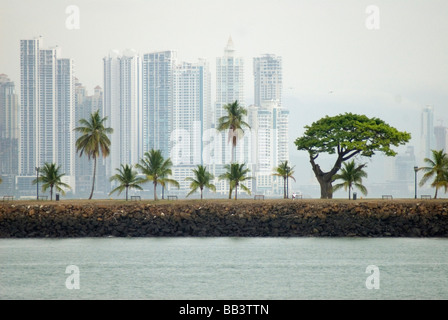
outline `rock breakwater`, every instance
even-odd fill
[[[376,200],[354,201],[330,200],[249,200],[227,201],[218,200],[196,201],[127,201],[64,201],[57,202],[30,202],[14,201],[0,203],[0,238],[40,238],[45,237],[58,238],[81,237],[174,237],[179,236],[202,237],[342,237],[350,236],[369,237],[448,237],[448,200]]]

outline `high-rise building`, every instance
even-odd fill
[[[121,95],[120,90],[120,55],[118,51],[114,50],[109,53],[109,55],[103,58],[104,68],[103,66],[104,76],[103,117],[108,117],[104,125],[113,129],[113,133],[109,136],[111,143],[111,151],[109,157],[105,158],[106,164],[106,176],[112,176],[115,168],[119,168],[120,164],[120,99]]]
[[[143,153],[153,149],[160,150],[164,158],[168,158],[170,154],[170,136],[172,129],[173,103],[173,90],[174,72],[177,54],[173,51],[163,51],[144,54],[142,64],[142,141]]]
[[[15,84],[4,74],[0,74],[0,175],[3,181],[0,185],[0,189],[7,194],[14,194],[15,184],[15,176],[18,175],[19,135],[19,109],[18,98],[15,89]]]
[[[42,47],[43,41],[42,36],[31,40],[20,40],[21,95],[20,118],[20,131],[19,172],[25,182],[21,184],[22,188],[30,182],[30,178],[35,176],[37,167],[41,167],[46,163],[54,163],[61,167],[61,173],[65,173],[64,182],[69,183],[75,190],[74,179],[74,135],[73,131],[74,125],[74,66],[72,60],[59,58],[61,49],[57,47],[46,49]]]
[[[394,176],[396,181],[406,182],[410,183],[414,182],[414,175],[415,173],[413,169],[416,165],[416,161],[414,151],[414,146],[407,146],[405,153],[397,155],[395,158]]]
[[[441,150],[443,149],[447,154],[448,150],[448,128],[444,126],[442,124],[434,127],[435,142],[435,146],[436,150]]]
[[[173,178],[180,183],[179,191],[184,192],[189,190],[190,182],[185,181],[185,177],[192,176],[192,170],[199,164],[203,163],[202,155],[203,153],[202,144],[204,131],[211,127],[210,74],[209,65],[206,60],[200,59],[198,63],[183,63],[176,65],[174,72],[174,94],[172,124],[172,129],[170,137],[171,146],[170,149],[170,157],[173,163]]]
[[[127,164],[132,165],[136,164],[141,156],[141,91],[141,67],[139,55],[133,50],[126,50],[121,54],[115,50],[110,52],[108,56],[103,59],[104,65],[104,113],[108,118],[106,124],[114,130],[111,136],[111,152],[109,158],[111,158],[106,160],[108,164],[107,175],[110,176],[116,173],[115,170],[121,166]]]
[[[57,93],[56,94],[56,111],[54,116],[56,125],[55,126],[55,138],[57,147],[55,151],[56,155],[56,163],[61,165],[61,173],[65,173],[67,177],[71,177],[72,181],[66,181],[69,185],[74,186],[75,166],[75,157],[76,153],[75,148],[75,135],[74,131],[75,125],[75,88],[74,65],[73,60],[69,59],[57,59],[56,84]]]
[[[233,40],[230,37],[224,50],[223,56],[216,59],[216,95],[214,127],[217,128],[220,117],[227,115],[226,111],[223,107],[227,104],[238,101],[239,105],[245,107],[244,76],[244,59],[236,56]],[[212,163],[211,168],[215,178],[225,172],[224,165],[230,164],[232,157],[232,147],[228,137],[228,132],[216,132],[214,139],[214,146],[213,150],[214,154]],[[248,167],[251,167],[251,160],[247,158],[249,157],[250,134],[245,129],[245,135],[238,141],[234,161],[241,163],[245,162]],[[227,194],[229,190],[227,181],[215,179],[215,183],[218,193]],[[251,180],[246,184],[251,188]]]
[[[428,105],[423,108],[421,116],[421,142],[420,157],[419,162],[423,163],[423,158],[432,158],[432,154],[431,150],[435,148],[434,122],[434,111],[433,106]]]
[[[283,179],[277,177],[272,175],[274,168],[278,166],[281,162],[289,161],[288,140],[288,125],[289,111],[285,108],[279,106],[276,101],[264,101],[261,106],[249,106],[249,123],[252,129],[252,157],[254,164],[254,175],[256,183],[254,187],[258,193],[267,194],[283,194]]]
[[[265,101],[277,101],[278,106],[282,107],[282,58],[272,54],[266,54],[259,57],[254,58],[253,63],[254,87],[254,104],[259,107]]]
[[[75,127],[80,126],[80,119],[90,119],[91,114],[99,110],[102,117],[103,115],[103,92],[100,86],[95,86],[93,95],[89,95],[85,87],[80,82],[76,81],[75,92]],[[81,156],[76,153],[75,160],[76,184],[76,192],[78,196],[89,195],[92,187],[93,165],[93,160],[88,158],[88,157],[85,153]],[[97,159],[97,164],[95,182],[95,189],[99,191],[104,191],[109,189],[108,187],[109,183],[106,174],[106,160],[101,157]],[[75,139],[78,139],[82,134],[78,132],[75,132]]]

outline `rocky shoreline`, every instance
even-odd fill
[[[0,203],[0,238],[44,238],[105,237],[283,237],[448,237],[448,200],[364,200],[358,201],[326,200],[253,200],[223,201],[219,200],[195,201],[110,201],[66,201],[31,202],[13,201]]]

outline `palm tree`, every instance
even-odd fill
[[[224,105],[223,108],[227,111],[227,115],[222,116],[219,120],[217,131],[223,131],[229,129],[228,140],[232,142],[232,148],[231,163],[235,162],[235,152],[237,144],[238,139],[240,139],[244,133],[243,127],[251,128],[243,119],[243,116],[247,115],[247,109],[239,105],[238,101],[235,102]]]
[[[161,153],[161,151],[152,149],[148,152],[145,152],[144,156],[136,166],[138,168],[139,168],[146,177],[145,181],[152,181],[154,186],[154,200],[157,200],[157,196],[156,189],[159,183],[163,188],[167,184],[171,184],[179,188],[179,183],[175,180],[167,178],[168,176],[172,175],[172,162],[169,158],[165,160]]]
[[[431,177],[435,176],[431,186],[436,188],[434,198],[437,199],[438,189],[444,187],[446,193],[448,189],[448,156],[443,149],[438,151],[432,149],[432,155],[433,159],[425,158],[424,161],[429,166],[420,168],[417,170],[422,170],[426,172],[418,185],[423,186]]]
[[[336,191],[342,188],[349,191],[349,199],[351,199],[351,190],[353,186],[357,188],[365,195],[367,195],[367,191],[366,187],[362,183],[362,178],[367,177],[367,173],[363,169],[367,164],[362,164],[357,167],[353,159],[351,162],[347,163],[344,162],[344,168],[341,168],[341,173],[335,175],[332,181],[338,180],[338,179],[343,181],[342,183],[338,184],[333,187],[333,191]]]
[[[195,177],[196,178],[188,177],[184,180],[191,181],[191,182],[190,186],[191,190],[187,195],[187,197],[191,194],[197,191],[198,187],[200,189],[201,199],[202,201],[203,197],[203,191],[204,187],[205,187],[215,192],[216,191],[216,187],[211,182],[214,178],[213,174],[206,170],[206,167],[198,164],[197,169],[192,169]]]
[[[228,180],[230,185],[229,198],[231,200],[231,194],[234,188],[235,190],[235,201],[237,198],[238,186],[239,186],[250,195],[251,194],[250,189],[240,183],[252,178],[245,175],[250,171],[248,168],[244,168],[245,164],[233,163],[229,165],[225,165],[224,168],[227,169],[227,172],[219,176],[219,179]]]
[[[293,172],[294,167],[290,167],[288,164],[288,161],[284,161],[279,164],[275,169],[274,167],[275,173],[274,172],[273,175],[283,177],[284,181],[284,199],[287,199],[289,196],[288,188],[287,187],[289,180],[289,178],[291,178],[295,181],[296,181],[294,177],[293,178],[294,170]]]
[[[121,165],[121,168],[117,168],[118,173],[111,177],[109,181],[116,181],[120,184],[110,192],[109,195],[113,194],[113,193],[118,191],[119,196],[123,190],[126,190],[126,202],[128,199],[128,189],[133,188],[139,190],[144,190],[140,186],[145,180],[137,177],[138,173],[137,171],[132,170],[132,166],[127,164],[125,165]]]
[[[98,110],[91,114],[89,120],[84,119],[78,120],[82,126],[75,128],[74,130],[83,134],[76,140],[76,151],[80,153],[80,158],[84,152],[86,153],[89,159],[93,158],[94,162],[93,177],[92,187],[89,199],[91,199],[93,195],[95,183],[96,168],[97,158],[102,154],[103,158],[106,158],[110,152],[110,145],[111,143],[107,135],[113,133],[113,128],[105,128],[104,124],[108,117],[101,118]]]
[[[42,185],[42,190],[45,192],[50,187],[50,200],[52,200],[53,188],[56,188],[57,191],[61,192],[61,194],[65,195],[65,191],[61,188],[64,187],[71,190],[71,187],[67,184],[62,182],[61,179],[66,173],[59,173],[60,167],[53,163],[45,163],[43,167],[38,170],[41,174],[40,176],[32,181],[32,184],[35,184],[41,181]]]

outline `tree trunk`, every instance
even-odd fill
[[[92,199],[94,190],[95,183],[96,169],[96,165],[97,161],[96,160],[96,156],[94,156],[94,162],[93,179],[91,193],[89,197],[89,200]]]
[[[284,176],[284,199],[288,198],[286,196],[286,179]]]
[[[333,199],[333,188],[332,184],[333,180],[333,177],[341,167],[342,162],[342,158],[340,155],[337,159],[332,169],[328,172],[324,172],[321,170],[319,165],[314,162],[316,156],[313,157],[310,153],[310,162],[312,166],[313,171],[320,185],[321,189],[321,199]]]
[[[128,201],[128,188],[126,185],[126,201]]]
[[[438,189],[438,187],[436,187],[436,189],[434,199],[437,199]]]
[[[203,198],[203,190],[204,189],[200,188],[201,194],[201,201]]]
[[[236,184],[235,189],[235,200],[237,200],[237,191],[238,187]]]
[[[53,190],[53,186],[51,186],[50,189],[50,200],[52,201]]]
[[[157,200],[157,196],[156,192],[157,182],[155,181],[153,182],[154,188],[154,200]]]

